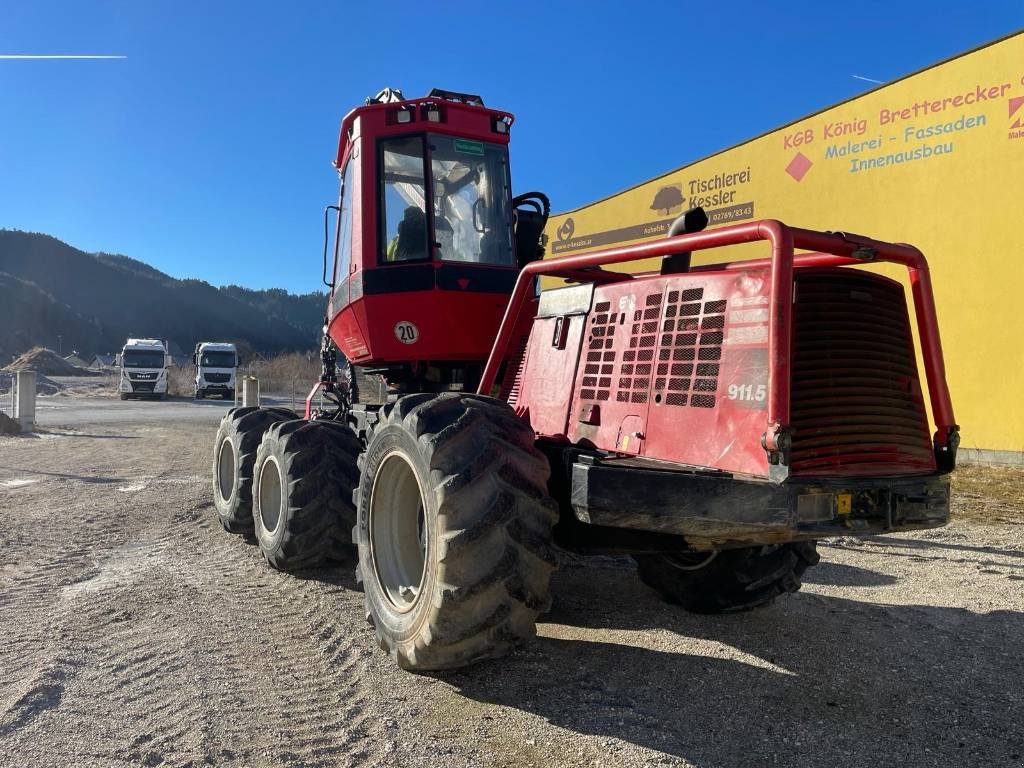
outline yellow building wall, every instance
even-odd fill
[[[924,252],[931,266],[949,383],[964,448],[1024,451],[1024,53],[1024,33],[1019,33],[938,65],[577,210],[553,215],[547,227],[549,259],[664,237],[669,223],[684,209],[701,204],[712,218],[710,226],[771,217],[806,228],[855,232],[882,240],[912,243]],[[769,255],[762,244],[695,253],[694,264]],[[629,265],[630,270],[657,269],[650,260]],[[886,267],[880,271],[905,281],[905,273]]]

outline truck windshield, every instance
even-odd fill
[[[233,368],[236,364],[234,352],[222,351],[210,351],[201,353],[200,364],[201,367],[220,368]]]
[[[511,198],[506,147],[488,142],[437,135],[385,139],[381,143],[382,203],[382,261],[391,262],[429,259],[432,251],[441,260],[512,266],[515,262],[511,234]],[[429,231],[426,213],[430,210],[434,248],[428,248]],[[428,156],[430,173],[429,188],[425,176],[425,152]]]
[[[157,351],[131,350],[126,350],[123,354],[123,366],[126,368],[164,368],[164,353]]]

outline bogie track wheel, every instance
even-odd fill
[[[259,447],[255,467],[252,517],[260,550],[270,565],[281,570],[294,570],[321,566],[347,558],[353,554],[350,535],[355,519],[352,498],[358,480],[357,457],[363,445],[347,425],[327,420],[298,420],[278,425],[267,431]]]
[[[252,490],[253,472],[257,449],[265,431],[275,424],[297,418],[295,414],[285,409],[247,407],[231,409],[222,419],[215,439],[213,461],[213,494],[215,507],[218,518],[225,530],[236,533],[252,533]]]

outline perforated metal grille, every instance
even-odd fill
[[[646,296],[641,307],[634,310],[630,325],[630,336],[628,349],[624,350],[616,398],[618,402],[647,403],[655,368],[654,358],[659,339],[658,330],[662,306],[662,296],[660,292]]]
[[[524,334],[517,343],[513,354],[508,361],[502,383],[502,390],[501,397],[514,407],[518,402],[521,391],[527,345],[529,338],[529,334]]]
[[[600,402],[610,400],[616,355],[614,348],[614,336],[619,323],[619,314],[611,311],[611,302],[605,301],[596,304],[589,320],[588,336],[580,396],[581,400]]]
[[[682,290],[669,291],[666,298],[664,315],[661,322],[658,358],[657,377],[654,382],[654,391],[665,405],[710,408],[715,406],[725,322],[726,300],[703,301],[705,289],[698,287]]]

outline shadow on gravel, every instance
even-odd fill
[[[896,577],[861,567],[846,564],[822,561],[819,565],[809,569],[804,575],[802,579],[804,583],[850,587],[869,587],[895,584],[898,580]]]
[[[129,440],[136,440],[141,438],[136,435],[110,434],[90,434],[78,432],[63,432],[50,429],[40,430],[40,433],[53,436],[77,438],[104,439]]]
[[[627,570],[569,568],[555,575],[556,607],[538,630],[560,638],[542,637],[510,659],[444,676],[468,698],[528,711],[566,729],[659,750],[702,766],[791,765],[1017,765],[1024,753],[1024,731],[1020,728],[1024,667],[1019,650],[1024,631],[1024,613],[1005,611],[977,614],[965,610],[926,606],[890,606],[802,593],[758,611],[723,617],[691,616],[659,601]],[[852,579],[874,579],[851,568],[831,572]],[[609,741],[609,762],[614,762],[615,741]],[[601,629],[601,643],[586,638]]]
[[[126,478],[114,477],[92,476],[79,475],[66,473],[50,472],[40,470],[0,465],[0,470],[13,472],[24,473],[31,475],[40,475],[77,481],[92,484],[109,484],[126,482]]]
[[[869,537],[864,540],[866,546],[884,548],[903,548],[915,550],[946,550],[976,552],[981,552],[1006,557],[1024,559],[1024,550],[1009,550],[986,546],[974,546],[922,539],[909,539],[887,536],[885,537]]]
[[[356,561],[353,557],[351,561],[343,561],[332,567],[294,571],[290,572],[293,577],[304,581],[315,581],[343,588],[352,591],[362,591],[361,585],[357,583],[355,576]],[[255,538],[251,543],[255,544]]]

